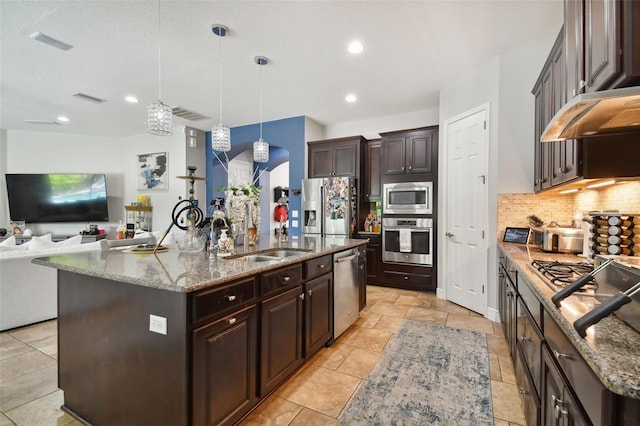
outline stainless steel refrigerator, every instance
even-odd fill
[[[356,210],[357,202],[357,192],[356,179],[347,177],[330,177],[324,178],[302,179],[302,209],[303,217],[302,234],[313,234],[325,236],[353,236],[356,226],[357,214]]]

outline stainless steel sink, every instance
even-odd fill
[[[306,249],[297,249],[293,248],[281,249],[275,248],[253,253],[247,253],[226,257],[226,259],[239,260],[237,261],[260,262],[281,261],[287,258],[298,256],[300,256],[312,250]]]

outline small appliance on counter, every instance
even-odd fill
[[[533,241],[538,244],[543,251],[558,253],[583,253],[584,231],[580,228],[574,228],[549,225],[545,227],[531,227],[534,236]]]

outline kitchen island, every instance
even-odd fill
[[[531,260],[580,261],[575,255],[542,252],[538,247],[499,242],[500,306],[501,318],[515,366],[519,389],[523,398],[527,420],[533,424],[554,424],[560,417],[570,424],[637,424],[640,420],[640,333],[614,315],[610,315],[588,329],[586,337],[581,338],[572,323],[594,307],[598,303],[592,296],[573,294],[563,301],[558,309],[550,299],[555,293],[531,267]]]
[[[237,422],[295,371],[316,351],[333,338],[333,254],[366,245],[365,239],[302,237],[283,243],[273,239],[226,258],[211,257],[205,252],[190,254],[180,253],[176,247],[154,254],[131,253],[115,250],[38,258],[32,262],[58,269],[58,385],[64,392],[64,410],[87,423],[98,425],[187,425],[232,424]]]

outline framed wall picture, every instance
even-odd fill
[[[158,153],[139,154],[137,164],[137,190],[167,190],[169,182],[168,167],[168,152],[156,152]]]

